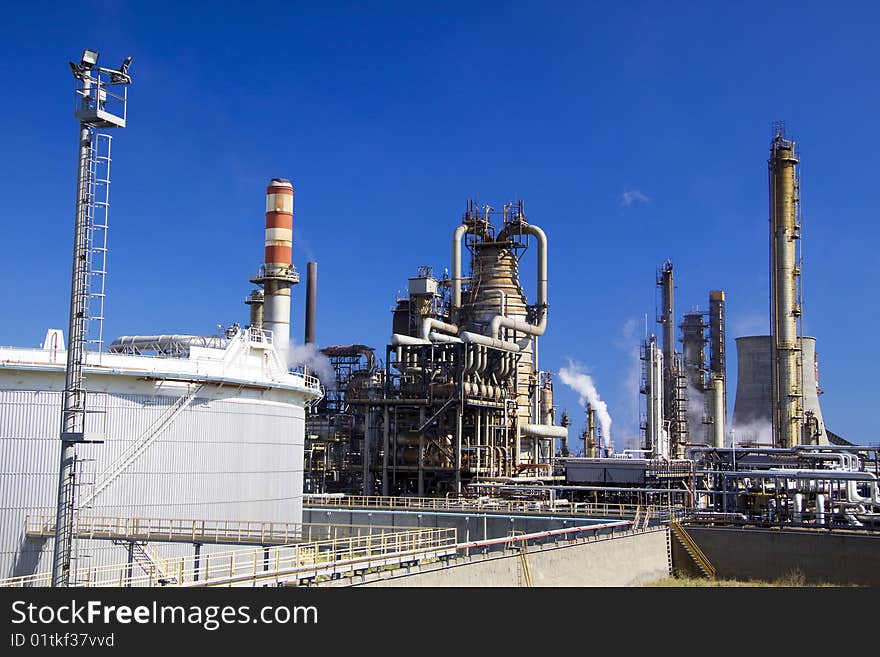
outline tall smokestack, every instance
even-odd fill
[[[263,326],[263,316],[264,294],[263,289],[251,290],[251,292],[244,302],[249,306],[250,312],[250,319],[249,326],[255,329],[262,330]]]
[[[294,190],[289,180],[281,178],[273,178],[267,187],[266,197],[265,257],[261,273],[253,282],[262,284],[264,289],[263,322],[264,330],[271,331],[276,350],[283,360],[287,361],[290,337],[290,287],[299,282],[299,276],[292,264],[292,241]]]
[[[785,448],[801,443],[804,417],[799,325],[801,312],[800,297],[800,266],[797,247],[800,231],[798,160],[795,142],[786,138],[783,124],[775,125],[768,163],[769,173],[770,243],[771,330],[773,350],[773,432],[777,446]]]
[[[306,287],[305,331],[304,342],[307,344],[313,344],[316,340],[315,324],[316,320],[317,271],[317,262],[307,262]]]
[[[727,399],[725,337],[725,294],[723,290],[712,290],[709,294],[709,372],[710,380],[716,376],[721,378],[724,393],[722,402],[726,420]]]

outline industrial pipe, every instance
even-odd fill
[[[444,333],[455,336],[460,331],[457,325],[446,323],[433,318],[425,318],[422,324],[422,328],[421,337],[426,340],[431,340],[430,336],[433,328],[440,333]]]
[[[427,345],[431,344],[430,341],[406,335],[398,334],[393,334],[391,337],[391,344],[395,346],[402,345]]]
[[[566,427],[548,425],[530,424],[521,424],[521,433],[527,436],[545,438],[567,438],[568,432]]]
[[[466,331],[462,331],[460,334],[461,339],[467,343],[472,343],[503,350],[510,352],[517,353],[528,347],[528,339],[517,342],[506,341]]]
[[[219,349],[226,348],[229,338],[217,336],[205,336],[178,334],[168,334],[170,335],[121,336],[114,340],[108,347],[109,353],[123,353],[127,350],[133,349],[138,350],[151,350],[160,351],[194,346]]]
[[[522,320],[508,317],[504,315],[497,315],[491,320],[490,329],[490,334],[493,338],[498,336],[501,328],[504,327],[533,336],[540,336],[544,334],[546,327],[548,301],[547,286],[547,238],[543,230],[536,226],[519,222],[518,227],[523,233],[535,236],[538,242],[537,271],[537,294],[538,320],[536,324],[531,324]]]
[[[452,312],[456,312],[460,309],[461,303],[461,243],[463,235],[468,231],[468,226],[464,224],[460,224],[454,231],[452,245],[451,266],[452,264],[452,290],[450,304]]]
[[[428,338],[428,342],[439,343],[447,343],[460,344],[464,341],[462,339],[454,336],[435,332],[430,332]]]

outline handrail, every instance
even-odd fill
[[[679,520],[673,520],[668,523],[670,527],[689,552],[693,558],[710,579],[716,579],[717,571],[710,561],[690,535],[685,529]]]
[[[311,523],[268,521],[196,519],[188,518],[157,518],[101,516],[79,516],[76,520],[74,530],[79,538],[131,541],[183,542],[213,544],[248,544],[269,545],[338,538],[340,533],[399,530],[394,527],[370,524],[332,525],[324,523]],[[47,538],[55,536],[55,514],[28,514],[25,521],[25,535],[30,538]]]
[[[306,576],[323,568],[330,568],[338,571],[362,570],[391,559],[399,562],[439,554],[451,554],[455,552],[457,530],[453,528],[424,528],[387,531],[380,530],[349,537],[289,545],[208,553],[197,556],[156,559],[159,570],[174,578],[173,584],[180,586],[227,585],[276,577],[287,579],[298,572]],[[85,567],[77,569],[71,578],[78,586],[150,586],[156,584],[155,574],[129,572],[129,562],[99,567]],[[51,573],[45,573],[9,578],[0,580],[0,587],[47,586],[51,585]]]
[[[396,509],[471,512],[475,511],[501,513],[533,513],[538,512],[551,515],[582,516],[609,516],[624,517],[635,516],[640,505],[615,503],[574,502],[558,503],[498,498],[433,498],[347,495],[339,496],[312,494],[304,496],[304,506],[316,508],[379,509]],[[642,504],[642,512],[649,510],[652,518],[670,518],[684,511],[684,507],[661,505],[645,507]]]

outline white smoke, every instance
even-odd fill
[[[588,402],[595,411],[596,417],[601,429],[605,445],[608,449],[612,449],[611,428],[612,420],[608,410],[606,402],[602,401],[592,379],[584,370],[583,366],[576,364],[569,358],[569,365],[560,369],[559,374],[561,381],[580,395],[579,402],[584,407]]]
[[[689,384],[688,389],[688,438],[691,443],[707,444],[707,427],[703,423],[705,410],[706,396],[702,390]]]
[[[760,444],[764,446],[772,447],[774,444],[772,432],[772,423],[768,420],[755,420],[748,423],[741,423],[737,424],[732,427],[733,439],[736,445],[749,444]]]
[[[317,376],[323,385],[328,389],[334,390],[336,386],[336,382],[334,370],[327,356],[320,352],[315,344],[310,344],[295,345],[291,345],[288,357],[288,366],[291,368],[303,367],[308,369],[310,374]]]

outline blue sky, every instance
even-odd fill
[[[470,196],[495,206],[522,197],[530,220],[546,230],[550,244],[550,317],[540,350],[542,366],[557,372],[570,358],[586,366],[612,413],[615,444],[636,431],[633,352],[654,312],[655,270],[666,257],[675,262],[677,314],[706,305],[710,288],[727,291],[730,391],[736,383],[735,336],[768,332],[767,160],[771,121],[783,119],[801,149],[806,334],[817,336],[823,411],[828,428],[858,443],[880,439],[871,401],[880,359],[873,340],[880,317],[876,301],[877,188],[878,6],[811,3],[544,2],[540,3],[40,3],[7,4],[0,32],[7,56],[5,101],[0,107],[4,129],[3,222],[0,267],[6,298],[0,345],[38,345],[49,325],[66,329],[76,157],[71,78],[67,63],[87,47],[98,49],[105,65],[133,56],[128,128],[115,134],[106,333],[212,332],[217,324],[247,323],[248,278],[262,260],[264,186],[272,176],[290,177],[296,188],[295,262],[303,272],[307,259],[319,261],[319,344],[367,343],[384,355],[395,296],[419,265],[448,266],[450,236]],[[557,383],[557,403],[573,415],[575,435],[584,425],[575,394]],[[303,288],[294,289],[294,337],[301,341]],[[533,259],[526,255],[522,280],[533,301]]]

